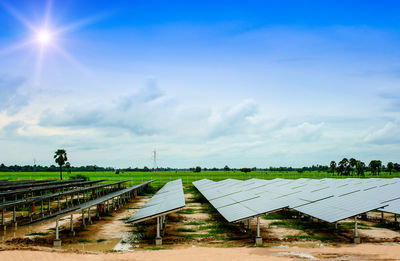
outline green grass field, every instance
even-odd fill
[[[155,185],[160,185],[175,179],[181,178],[184,184],[189,184],[196,180],[207,178],[215,181],[219,181],[228,178],[244,180],[252,178],[266,179],[283,178],[291,179],[304,178],[314,178],[318,179],[323,178],[338,178],[359,177],[357,176],[338,176],[329,172],[308,171],[300,173],[296,171],[281,172],[277,171],[253,171],[245,174],[245,173],[238,171],[202,171],[199,173],[188,171],[165,171],[161,172],[120,172],[120,174],[115,174],[115,172],[74,172],[70,174],[63,172],[63,179],[68,179],[79,174],[87,177],[91,180],[100,179],[108,179],[108,181],[112,181],[129,180],[135,184],[152,179],[156,179]],[[14,180],[29,179],[59,179],[59,172],[0,172],[0,179],[10,179]],[[400,172],[393,172],[391,176],[388,172],[383,172],[378,176],[371,176],[371,174],[367,172],[365,177],[376,177],[385,178],[400,177]]]

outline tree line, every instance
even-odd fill
[[[371,160],[368,165],[361,161],[354,158],[346,159],[348,158],[344,158],[337,163],[334,161],[330,161],[330,171],[339,175],[353,175],[364,176],[366,171],[370,171],[372,175],[379,175],[381,172],[386,170],[391,175],[393,171],[400,171],[400,164],[398,163],[388,162],[386,166],[382,164],[382,160]]]

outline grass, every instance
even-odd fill
[[[191,208],[185,208],[181,210],[176,213],[183,214],[194,214],[195,212],[195,210]]]
[[[340,227],[344,227],[349,229],[353,229],[354,227],[354,222],[342,222],[338,223],[339,228]],[[369,225],[362,222],[357,222],[357,228],[360,229],[365,229],[367,230],[372,228]]]
[[[305,226],[304,226],[303,222],[295,221],[274,221],[276,222],[271,222],[269,225],[269,227],[277,226],[278,227],[283,227],[288,228],[301,230],[305,230]]]
[[[269,220],[276,220],[283,219],[286,217],[278,212],[273,212],[275,213],[270,213],[262,216],[262,219]]]
[[[174,231],[181,232],[196,232],[196,230],[191,228],[178,228]]]
[[[188,225],[195,225],[199,226],[204,224],[207,222],[203,221],[191,221],[183,224]]]
[[[50,234],[47,232],[32,232],[30,233],[24,235],[26,236],[44,236]]]
[[[164,250],[168,248],[163,247],[149,247],[151,248],[146,248],[146,250]]]
[[[82,238],[80,238],[76,240],[80,243],[91,243],[94,241]]]
[[[352,176],[338,176],[334,174],[322,171],[306,171],[299,173],[296,171],[267,171],[255,171],[245,174],[239,171],[203,171],[199,173],[195,173],[190,171],[161,171],[153,173],[154,172],[123,172],[119,174],[109,171],[111,172],[74,172],[71,174],[64,173],[63,177],[67,179],[72,176],[83,175],[91,180],[102,179],[108,179],[103,183],[124,180],[129,180],[128,184],[136,184],[153,179],[157,179],[152,185],[157,186],[162,185],[169,181],[180,178],[184,184],[190,184],[194,181],[206,178],[216,181],[222,180],[228,178],[233,178],[243,180],[251,178],[267,179],[282,178],[294,179],[301,178],[315,178],[317,179],[330,177],[331,178],[341,178],[354,177]],[[14,180],[29,179],[59,179],[59,172],[0,172],[0,179],[10,179]],[[400,177],[400,172],[395,172],[390,175],[386,172],[383,172],[379,177],[387,178]],[[195,189],[190,187],[185,190],[189,192]],[[365,176],[371,177],[368,171]]]

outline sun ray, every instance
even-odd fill
[[[59,55],[75,67],[80,71],[86,74],[91,75],[90,71],[84,66],[60,45],[58,40],[62,39],[63,34],[95,22],[110,14],[110,13],[91,16],[65,26],[54,28],[51,23],[52,16],[53,0],[47,0],[44,9],[43,19],[41,23],[37,25],[33,24],[27,19],[17,10],[12,6],[3,2],[0,0],[0,7],[2,6],[12,16],[31,31],[31,35],[27,41],[15,44],[6,48],[0,50],[0,55],[6,55],[23,48],[34,47],[37,51],[37,57],[33,65],[32,77],[35,84],[40,83],[42,71],[45,70],[45,59],[49,53],[53,52],[58,55]]]
[[[76,60],[74,57],[61,47],[57,45],[52,45],[52,46],[57,52],[59,54],[62,56],[69,62],[78,69],[78,70],[87,75],[91,74],[88,68],[87,68]]]
[[[83,19],[79,21],[75,22],[60,28],[58,30],[54,31],[54,34],[59,34],[74,30],[85,26],[93,23],[104,18],[104,17],[108,15],[104,14],[101,14],[103,15],[97,15]]]
[[[24,48],[28,47],[34,43],[36,41],[33,39],[29,39],[29,40],[18,43],[7,47],[2,49],[0,49],[0,55],[6,55]]]
[[[32,31],[36,31],[36,30],[35,26],[31,23],[16,10],[11,6],[3,2],[0,2],[0,5],[4,7],[8,12],[10,14],[24,25]]]

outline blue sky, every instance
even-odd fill
[[[222,167],[227,164],[232,167],[302,166],[316,164],[329,164],[330,160],[352,157],[368,162],[373,159],[400,162],[400,20],[398,16],[400,5],[397,1],[240,1],[93,1],[0,1],[0,120],[0,161],[6,164],[32,164],[34,157],[39,164],[52,164],[52,153],[58,148],[66,148],[73,166],[91,164],[119,167],[152,165],[151,151],[158,150],[158,165],[174,167]],[[51,41],[45,45],[37,41],[37,30],[41,31],[46,17]]]

